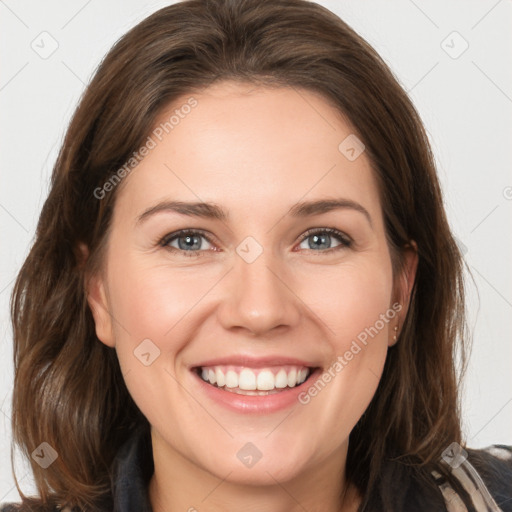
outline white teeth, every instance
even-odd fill
[[[278,388],[285,388],[288,384],[288,379],[286,371],[282,368],[277,374],[275,378],[275,387]]]
[[[302,383],[306,380],[307,376],[307,369],[301,369],[297,376],[297,384],[301,384]]]
[[[275,368],[269,368],[255,369],[235,367],[215,366],[216,367],[202,368],[200,374],[203,380],[218,387],[232,390],[236,389],[251,392],[279,390],[287,387],[292,388],[303,383],[308,377],[310,370],[305,367],[288,366],[282,367],[276,372]]]
[[[269,370],[263,370],[258,374],[257,381],[257,388],[260,390],[269,390],[274,389],[275,385],[275,379],[273,373]]]
[[[223,387],[225,384],[225,378],[224,374],[221,369],[217,368],[215,371],[217,384],[218,387]]]
[[[293,387],[296,385],[297,381],[297,373],[295,369],[292,369],[288,374],[288,379],[287,377],[289,387]]]
[[[257,390],[257,383],[255,373],[249,369],[244,368],[240,373],[238,380],[238,388],[245,390]]]
[[[237,373],[231,370],[226,373],[225,383],[226,387],[231,388],[239,387],[238,386],[238,377]]]

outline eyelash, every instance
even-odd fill
[[[173,247],[169,247],[169,243],[178,238],[185,236],[190,236],[199,235],[203,237],[212,245],[213,243],[209,236],[203,230],[197,230],[185,229],[164,236],[157,244],[172,252],[181,253],[186,257],[199,257],[204,256],[204,252],[209,250],[187,251]],[[351,247],[352,241],[348,236],[336,229],[332,228],[312,228],[304,233],[298,243],[301,244],[304,240],[316,234],[324,234],[326,233],[337,238],[341,245],[324,250],[318,251],[309,250],[314,252],[325,253],[331,253],[338,250]]]

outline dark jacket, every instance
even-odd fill
[[[468,458],[457,467],[455,476],[460,485],[449,486],[440,474],[432,476],[440,490],[434,498],[423,493],[422,489],[412,484],[408,486],[400,485],[393,506],[399,505],[398,509],[407,512],[512,512],[512,447],[495,445],[486,449],[476,450],[467,449]],[[113,512],[152,512],[148,496],[147,487],[154,470],[152,453],[151,438],[147,429],[138,429],[120,449],[114,462],[113,470]],[[0,504],[0,512],[23,512],[31,510],[16,504]],[[456,508],[461,494],[473,502],[473,507]],[[76,510],[51,508],[47,512],[77,512]],[[386,485],[393,485],[394,478],[392,475]],[[478,505],[478,501],[488,503],[483,507]],[[498,508],[493,508],[492,499]]]

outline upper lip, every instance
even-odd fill
[[[274,355],[276,356],[257,357],[246,355],[232,355],[206,360],[191,366],[191,368],[221,366],[242,366],[252,368],[259,368],[290,365],[291,366],[302,366],[312,368],[318,366],[311,362],[285,356]]]

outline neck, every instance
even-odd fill
[[[345,481],[346,445],[316,466],[307,469],[286,481],[279,481],[273,476],[270,483],[263,485],[255,485],[237,482],[230,479],[231,473],[221,478],[198,466],[174,450],[152,431],[153,458],[155,469],[150,481],[148,490],[153,512],[172,512],[179,511],[196,512],[206,509],[210,512],[236,512],[250,508],[254,510],[264,510],[268,512],[302,512],[306,509],[310,512],[356,512],[361,498],[353,486],[348,486]]]

